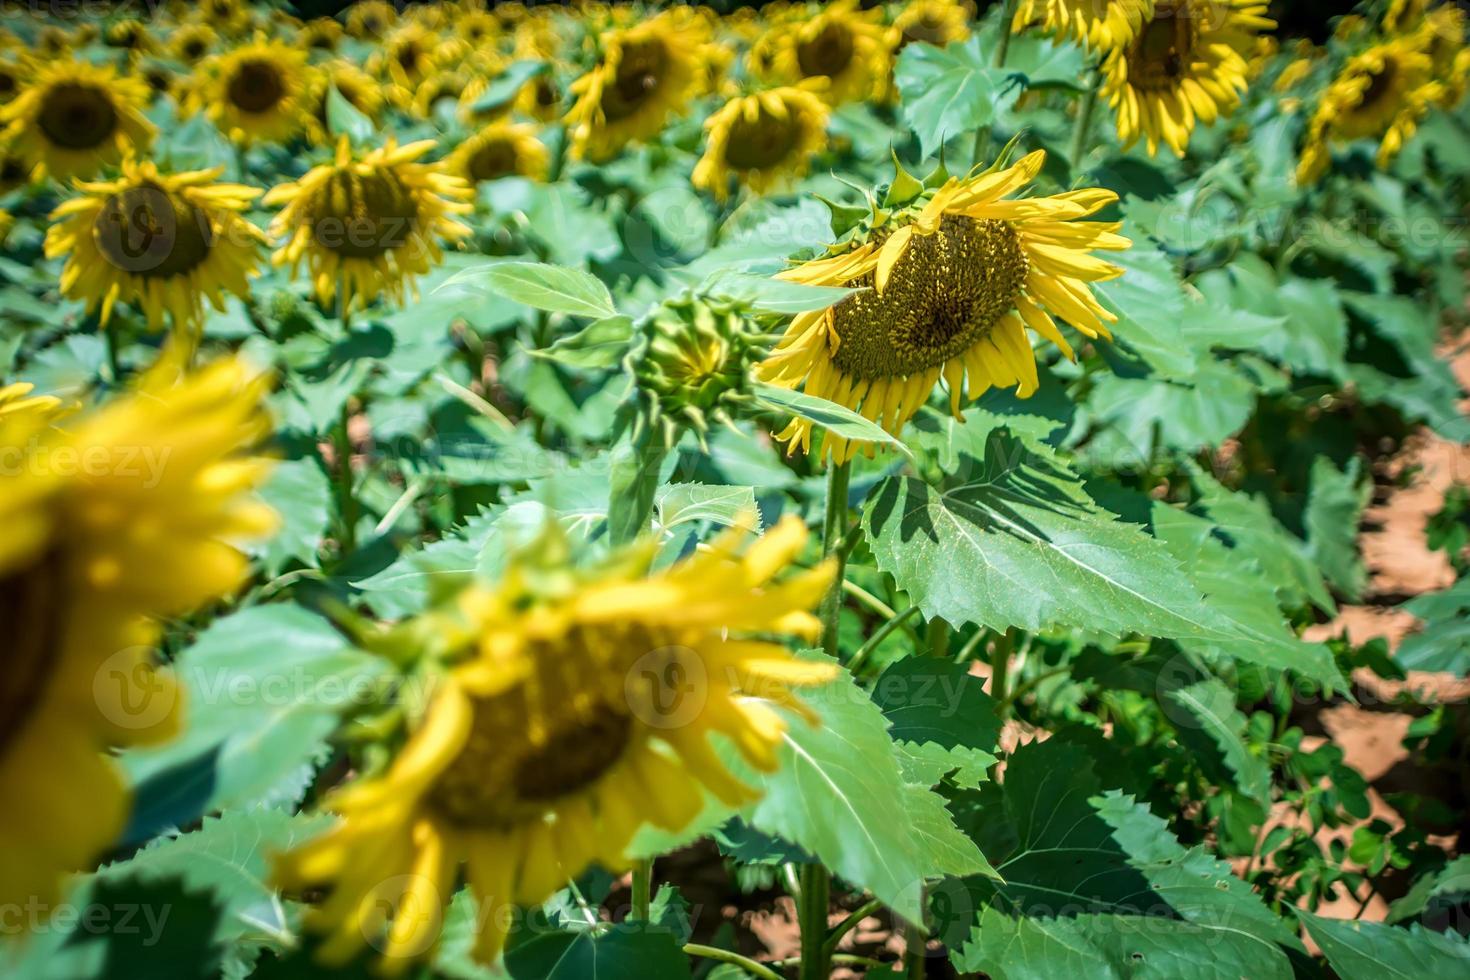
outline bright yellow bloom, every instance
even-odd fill
[[[347,9],[345,24],[347,33],[356,38],[367,41],[378,42],[396,25],[398,18],[396,6],[384,0],[361,0]]]
[[[378,121],[385,107],[385,99],[382,87],[378,81],[347,60],[335,59],[319,66],[311,76],[305,101],[306,109],[306,134],[312,142],[323,145],[335,145],[327,120],[327,102],[330,89],[334,86],[339,94],[359,112],[374,122]]]
[[[206,24],[185,24],[172,33],[167,40],[167,50],[171,57],[187,66],[193,66],[208,56],[218,43],[218,38],[214,30]]]
[[[775,41],[764,42],[771,47],[769,73],[774,77],[794,84],[810,79],[827,79],[823,97],[834,106],[853,101],[882,98],[886,92],[892,63],[892,47],[888,35],[879,22],[881,10],[863,11],[858,9],[856,0],[842,0],[823,8],[810,19],[795,25],[781,24],[770,28]]]
[[[439,67],[452,61],[455,55],[460,54],[460,42],[448,41],[419,24],[411,22],[396,28],[383,43],[382,48],[369,59],[366,66],[368,72],[406,90],[413,90]]]
[[[283,857],[276,877],[291,888],[331,887],[329,898],[308,913],[308,924],[329,933],[321,954],[331,962],[350,958],[368,941],[383,952],[385,972],[396,973],[430,950],[461,867],[479,904],[475,958],[491,964],[503,945],[509,906],[539,904],[593,863],[615,870],[628,867],[627,846],[644,823],[675,831],[700,813],[706,792],[730,805],[744,805],[757,794],[730,774],[709,741],[717,731],[756,769],[772,771],[786,723],[775,706],[814,718],[790,690],[827,681],[837,672],[831,663],[797,660],[769,636],[815,637],[820,623],[810,612],[832,583],[831,564],[778,579],[805,544],[806,528],[790,517],[742,552],[740,531],[731,531],[666,571],[650,570],[657,548],[646,540],[623,550],[596,572],[577,572],[518,556],[496,588],[471,587],[431,627],[458,660],[432,692],[430,704],[386,774],[348,785],[325,802],[342,820],[324,835]],[[669,699],[669,682],[695,685],[691,695]]]
[[[704,80],[704,23],[684,8],[675,8],[629,28],[602,34],[602,57],[596,66],[573,83],[571,90],[578,98],[566,118],[572,132],[574,154],[578,157],[601,161],[610,157],[629,143],[646,140],[660,133],[670,118],[684,111]]]
[[[1307,139],[1296,174],[1297,183],[1305,185],[1318,181],[1331,164],[1330,143],[1364,139],[1379,139],[1378,165],[1385,168],[1416,130],[1419,121],[1444,95],[1444,87],[1432,79],[1433,63],[1416,35],[1402,35],[1375,45],[1351,58],[1322,95],[1308,128]]]
[[[57,181],[92,177],[105,167],[117,164],[127,152],[146,152],[157,130],[140,113],[151,99],[147,85],[140,79],[119,77],[111,67],[100,67],[78,61],[57,61],[38,65],[35,76],[16,99],[0,109],[0,122],[5,123],[3,138],[11,150],[27,162],[38,179],[47,175]]]
[[[957,415],[966,393],[972,400],[990,388],[1018,387],[1017,396],[1026,398],[1038,388],[1038,375],[1027,328],[1072,355],[1072,349],[1051,317],[1058,314],[1086,337],[1109,336],[1106,323],[1114,319],[1094,298],[1090,284],[1120,276],[1122,269],[1089,254],[1093,249],[1120,250],[1130,246],[1115,223],[1083,220],[1117,198],[1110,190],[1082,189],[1047,197],[1009,197],[1023,190],[1040,172],[1046,154],[1037,150],[1007,169],[963,179],[953,178],[897,211],[876,210],[873,227],[780,277],[809,285],[848,286],[860,290],[829,308],[798,314],[757,373],[765,381],[843,404],[896,435],[925,404],[941,377],[949,391],[951,411]],[[797,417],[779,437],[794,449],[809,450],[813,424]],[[839,463],[848,460],[859,446],[828,432],[822,451]]]
[[[1432,61],[1434,78],[1444,89],[1439,103],[1446,108],[1455,108],[1470,88],[1470,48],[1466,44],[1467,13],[1457,5],[1447,4],[1432,11],[1423,19],[1417,34],[1421,45]]]
[[[1137,37],[1145,22],[1153,15],[1155,0],[1020,0],[1010,29],[1016,34],[1035,24],[1048,33],[1072,37],[1081,44],[1106,52],[1127,45]]]
[[[549,163],[549,154],[543,143],[537,138],[535,125],[497,121],[487,125],[465,140],[446,158],[445,165],[450,172],[458,174],[471,184],[516,175],[538,180],[545,178]]]
[[[720,201],[727,197],[730,176],[757,193],[764,193],[805,175],[812,156],[824,148],[827,142],[826,127],[829,111],[824,101],[803,87],[788,86],[730,100],[705,123],[708,136],[705,150],[692,175],[693,185],[709,191]]]
[[[191,12],[198,21],[209,25],[225,37],[239,37],[247,33],[252,22],[253,16],[245,0],[200,0]]]
[[[258,35],[253,42],[212,58],[202,68],[206,78],[194,94],[196,110],[205,112],[219,130],[240,145],[285,142],[300,133],[305,125],[306,98],[310,80],[306,53]]]
[[[161,329],[168,313],[176,329],[191,332],[203,322],[205,301],[223,311],[226,292],[243,298],[249,293],[248,279],[257,273],[265,235],[241,216],[260,191],[243,185],[214,183],[223,169],[171,174],[160,172],[155,164],[127,159],[118,180],[77,184],[82,195],[62,204],[54,211],[44,250],[49,258],[67,257],[59,282],[64,294],[100,311],[100,320],[105,326],[119,300],[142,309],[151,328]]]
[[[235,545],[273,527],[273,515],[250,495],[266,476],[267,464],[248,455],[269,430],[260,409],[264,383],[232,359],[180,380],[173,370],[151,372],[136,390],[58,428],[55,403],[16,410],[15,387],[0,389],[0,454],[14,470],[0,483],[0,620],[8,631],[6,669],[0,677],[0,793],[15,803],[0,819],[0,831],[13,843],[0,867],[0,903],[56,903],[64,873],[87,870],[118,838],[129,811],[124,781],[104,753],[114,747],[158,742],[176,733],[181,704],[171,676],[153,669],[158,617],[181,615],[240,587],[248,564]]]
[[[973,4],[954,0],[911,0],[894,20],[897,46],[902,47],[912,43],[926,43],[939,47],[968,39],[970,35],[969,21],[973,15]]]
[[[1196,123],[1209,125],[1235,110],[1251,76],[1257,32],[1274,28],[1274,22],[1265,17],[1266,5],[1258,0],[1157,0],[1154,11],[1130,42],[1109,52],[1103,67],[1104,79],[1101,92],[1115,111],[1118,134],[1126,148],[1144,138],[1151,156],[1162,143],[1182,158]]]
[[[1382,28],[1385,33],[1390,35],[1407,32],[1419,27],[1425,16],[1430,0],[1391,0],[1382,19]]]
[[[330,305],[341,287],[345,309],[364,308],[382,294],[401,302],[406,287],[443,258],[438,239],[458,240],[468,235],[470,230],[453,217],[471,211],[469,186],[442,165],[416,162],[434,147],[432,139],[399,146],[391,136],[386,144],[357,159],[345,138],[339,141],[333,163],[315,167],[297,181],[275,187],[264,198],[265,205],[286,205],[271,225],[271,233],[286,240],[272,260],[295,270],[305,261],[319,302]]]

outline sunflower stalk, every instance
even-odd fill
[[[1078,173],[1083,156],[1089,149],[1093,118],[1099,98],[1100,80],[1096,70],[1088,74],[1086,91],[1081,102],[1075,124],[1069,151],[1069,160],[1074,174]]]
[[[1009,49],[1012,37],[1012,30],[1011,26],[1015,18],[1017,0],[1006,0],[1002,10],[1000,26],[1000,36],[996,50],[995,65],[998,68],[1004,67],[1007,61]]]
[[[632,867],[630,921],[639,922],[649,922],[651,902],[653,858],[638,859]]]

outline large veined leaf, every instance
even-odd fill
[[[1461,977],[1470,975],[1470,942],[1455,934],[1436,933],[1415,924],[1406,928],[1379,923],[1326,918],[1300,910],[1294,910],[1341,980],[1420,980],[1431,977]]]
[[[996,760],[994,753],[999,741],[1000,721],[994,700],[983,690],[982,680],[970,674],[964,665],[936,658],[911,656],[891,664],[873,685],[873,696],[891,725],[890,736],[905,749],[903,768],[908,779],[933,784],[950,771],[959,785],[976,787]]]
[[[886,718],[846,672],[826,686],[806,693],[804,699],[820,713],[820,727],[793,717],[779,750],[780,767],[770,774],[754,772],[731,752],[723,753],[744,780],[762,789],[765,797],[745,811],[745,818],[758,830],[782,837],[813,853],[844,880],[867,889],[897,913],[912,921],[919,922],[924,882],[937,877],[987,873],[990,867],[979,850],[956,829],[944,808],[944,800],[925,787],[904,783]]]
[[[1344,470],[1338,470],[1326,456],[1313,460],[1309,496],[1303,520],[1307,534],[1307,552],[1337,592],[1354,602],[1360,597],[1367,583],[1367,570],[1358,549],[1358,534],[1363,512],[1372,496],[1372,482],[1362,479],[1361,460],[1355,456]]]
[[[1003,86],[1004,73],[992,68],[976,34],[967,42],[953,44],[943,49],[924,44],[912,44],[905,48],[895,70],[895,81],[902,96],[901,106],[905,123],[918,135],[924,155],[929,156],[948,139],[973,132],[991,123]]]
[[[1193,311],[1174,264],[1162,251],[1148,243],[1136,229],[1130,228],[1129,233],[1135,241],[1134,247],[1122,252],[1106,254],[1106,260],[1126,269],[1124,276],[1097,284],[1096,292],[1109,309],[1119,317],[1111,329],[1116,337],[1136,352],[1155,370],[1168,377],[1188,376],[1194,372],[1198,362],[1197,356],[1186,341],[1181,327],[1200,311]]]
[[[998,630],[1014,626],[1031,631],[1061,626],[1081,626],[1114,634],[1141,632],[1159,636],[1219,636],[1218,620],[1166,549],[1139,527],[1121,522],[1087,496],[1077,476],[1050,450],[999,430],[990,434],[983,458],[938,488],[911,477],[889,477],[871,491],[862,518],[877,561],[931,618],[938,616],[955,625],[968,622]]]
[[[1251,798],[1264,803],[1269,801],[1271,772],[1264,759],[1252,753],[1245,741],[1246,718],[1236,707],[1234,694],[1220,679],[1211,677],[1167,692],[1167,697],[1181,710],[1170,713],[1183,742],[1200,747],[1198,755],[1207,772],[1220,781],[1233,782],[1240,791]]]
[[[317,551],[321,544],[330,518],[332,498],[331,486],[326,474],[314,458],[281,461],[274,466],[268,482],[261,490],[261,496],[279,515],[281,524],[276,533],[258,548],[266,568],[271,573],[279,572],[289,561],[295,560],[312,567],[318,566]]]
[[[1147,465],[1161,447],[1191,452],[1219,446],[1246,426],[1256,405],[1257,385],[1233,365],[1218,360],[1203,360],[1189,376],[1140,378],[1105,375],[1098,376],[1089,406],[1099,423],[1106,426],[1088,449],[1089,456],[1108,466],[1132,464]]]
[[[974,910],[974,930],[953,957],[958,968],[1005,980],[1054,980],[1058,977],[1118,978],[1241,977],[1263,980],[1293,976],[1286,950],[1300,948],[1291,931],[1228,867],[1199,848],[1188,849],[1174,839],[1163,820],[1119,791],[1102,792],[1091,757],[1081,746],[1055,740],[1024,745],[1008,759],[1004,786],[988,785],[969,796],[961,820],[996,863],[1001,880],[970,879],[968,896]]]
[[[513,980],[687,980],[691,976],[689,962],[673,932],[661,927],[627,924],[609,929],[590,929],[578,931],[557,931],[538,935],[508,951],[504,963],[504,972]]]
[[[617,312],[606,286],[594,276],[579,270],[548,264],[524,262],[496,262],[480,266],[472,267],[447,278],[439,288],[443,289],[463,285],[476,286],[534,308],[601,320],[615,316]]]
[[[1452,673],[1458,677],[1470,676],[1470,577],[1465,577],[1447,590],[1418,596],[1401,607],[1424,622],[1422,628],[1405,639],[1395,654],[1395,660],[1406,670],[1439,671]]]

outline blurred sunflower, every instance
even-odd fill
[[[1312,71],[1323,59],[1325,51],[1306,39],[1300,39],[1294,46],[1292,59],[1281,70],[1273,83],[1273,89],[1280,93],[1286,93],[1294,89],[1310,75]]]
[[[32,182],[33,178],[31,166],[12,149],[6,142],[0,141],[0,194],[8,193]]]
[[[791,27],[784,24],[771,29],[778,32],[771,56],[771,73],[794,84],[809,79],[825,78],[828,82],[822,96],[833,106],[853,101],[880,98],[885,92],[891,68],[891,46],[886,33],[878,21],[882,10],[865,11],[858,9],[858,0],[842,0],[824,7],[814,16]]]
[[[292,888],[330,887],[330,896],[308,914],[308,925],[329,934],[321,950],[326,961],[346,961],[369,941],[384,953],[383,971],[394,974],[429,951],[462,865],[479,906],[473,955],[484,964],[496,960],[506,938],[508,906],[539,904],[594,862],[614,871],[628,867],[627,847],[642,824],[679,830],[701,811],[707,793],[729,805],[743,805],[759,795],[732,775],[709,742],[719,732],[755,770],[773,771],[786,722],[776,705],[816,720],[791,689],[826,683],[837,671],[832,663],[798,660],[773,638],[816,636],[820,623],[810,612],[831,585],[832,565],[785,575],[806,542],[806,528],[789,517],[741,552],[742,531],[731,531],[666,571],[651,569],[658,548],[647,539],[628,546],[595,570],[574,570],[557,561],[557,541],[541,543],[548,556],[515,555],[497,587],[471,587],[430,624],[460,659],[436,685],[421,718],[384,775],[349,784],[324,801],[340,822],[277,861],[277,880]],[[684,714],[668,710],[664,680],[672,675],[699,679],[698,709]]]
[[[248,279],[257,273],[265,235],[241,216],[260,191],[240,185],[215,183],[223,169],[167,174],[150,161],[139,162],[129,158],[123,162],[121,177],[111,181],[77,184],[82,195],[60,205],[53,213],[45,244],[47,258],[67,257],[59,283],[65,296],[85,301],[89,310],[100,309],[100,320],[105,326],[117,301],[133,304],[144,312],[151,329],[161,329],[168,313],[176,329],[190,332],[202,322],[205,302],[222,311],[226,292],[243,298],[249,293]]]
[[[1433,77],[1443,86],[1442,106],[1452,108],[1460,102],[1470,87],[1470,48],[1466,44],[1467,14],[1461,7],[1451,4],[1436,8],[1425,17],[1418,31],[1418,36],[1422,47],[1429,56],[1433,65]]]
[[[428,76],[413,91],[397,90],[395,104],[399,104],[398,99],[404,99],[403,107],[415,118],[431,120],[435,104],[446,100],[454,102],[458,114],[458,106],[467,91],[475,91],[474,100],[485,91],[487,84],[483,77],[464,67],[439,69]]]
[[[46,421],[57,416],[64,403],[60,398],[50,395],[34,395],[35,385],[28,383],[19,382],[0,386],[0,426],[5,425],[7,421],[14,422],[22,416],[28,416],[35,421]]]
[[[221,132],[237,143],[244,145],[285,142],[301,131],[305,123],[305,99],[310,78],[306,53],[258,35],[254,41],[213,58],[204,66],[205,80],[195,93],[201,108]]]
[[[739,183],[761,194],[805,175],[812,156],[825,147],[829,107],[806,87],[788,86],[730,100],[704,124],[708,134],[705,151],[693,171],[692,182],[722,201],[728,196],[729,179],[733,175]]]
[[[1275,23],[1265,16],[1266,4],[1260,0],[1157,0],[1152,13],[1130,42],[1109,52],[1102,68],[1104,76],[1101,92],[1115,111],[1118,134],[1126,148],[1144,138],[1150,155],[1155,155],[1161,142],[1182,158],[1197,122],[1208,125],[1234,110],[1248,84],[1258,31],[1274,29]]]
[[[156,44],[143,22],[135,18],[125,18],[113,22],[107,26],[103,36],[105,45],[111,48],[122,50],[134,55],[147,53],[156,49]]]
[[[515,175],[538,180],[545,178],[549,160],[547,149],[536,136],[536,126],[529,124],[500,121],[490,123],[459,144],[445,160],[446,167],[472,184]]]
[[[14,100],[23,87],[23,78],[29,74],[17,58],[10,56],[0,57],[0,107]]]
[[[135,389],[61,429],[56,426],[57,402],[0,388],[0,446],[19,448],[30,465],[0,484],[0,613],[8,631],[7,668],[0,683],[0,793],[27,803],[0,816],[0,832],[27,843],[0,862],[0,903],[59,902],[64,873],[89,870],[122,832],[129,810],[124,778],[104,753],[115,747],[157,743],[177,732],[181,701],[171,676],[154,668],[155,616],[177,616],[237,589],[248,562],[232,543],[258,537],[275,523],[269,510],[250,496],[267,474],[267,464],[249,455],[269,430],[260,408],[265,386],[237,361],[225,361],[181,380],[176,370],[150,372]],[[46,463],[61,452],[89,462],[65,476]]]
[[[346,138],[339,141],[333,163],[315,167],[297,181],[275,187],[263,198],[266,205],[285,204],[270,228],[273,235],[286,241],[274,256],[274,263],[295,269],[306,262],[318,301],[327,306],[337,297],[340,284],[344,309],[364,308],[381,294],[401,302],[405,287],[443,258],[437,239],[460,240],[470,231],[453,216],[471,212],[469,185],[459,177],[448,173],[443,164],[425,164],[417,161],[435,146],[429,139],[401,146],[391,136],[385,145],[356,160]]]
[[[443,62],[443,42],[441,38],[418,23],[410,22],[402,25],[392,31],[379,50],[368,60],[366,67],[369,72],[392,83],[404,91],[411,92]]]
[[[850,286],[861,290],[829,308],[798,314],[777,346],[756,371],[764,380],[846,405],[896,435],[926,402],[938,379],[944,379],[955,415],[966,392],[972,400],[991,387],[1016,387],[1022,399],[1037,390],[1038,376],[1027,328],[1056,344],[1069,358],[1073,352],[1051,317],[1058,314],[1087,337],[1108,336],[1106,322],[1114,319],[1094,298],[1089,284],[1117,277],[1122,270],[1089,254],[1093,249],[1122,250],[1131,243],[1117,234],[1117,223],[1082,220],[1117,199],[1112,191],[1085,188],[1052,196],[1007,198],[1025,188],[1039,172],[1046,155],[1037,150],[1010,167],[965,179],[950,178],[936,189],[923,189],[904,207],[874,207],[874,218],[852,238],[829,249],[830,254],[785,271],[780,278],[811,285]],[[798,417],[779,436],[792,450],[810,448],[812,423]],[[822,452],[840,464],[851,458],[857,446],[829,433]]]
[[[1426,15],[1430,0],[1390,0],[1382,19],[1381,26],[1386,34],[1395,34],[1407,32],[1418,27]]]
[[[369,41],[378,41],[397,24],[398,16],[396,6],[383,0],[363,0],[349,7],[346,14],[345,25],[347,33],[356,38]]]
[[[166,47],[171,57],[185,65],[192,66],[198,63],[208,56],[218,43],[218,36],[207,24],[185,24],[169,36]]]
[[[149,102],[149,88],[140,78],[119,77],[110,66],[98,66],[76,61],[60,61],[37,64],[34,76],[17,98],[0,109],[0,122],[5,124],[3,136],[12,150],[28,163],[38,177],[49,176],[56,181],[91,177],[106,166],[118,163],[127,151],[145,152],[155,135],[156,129],[140,112]]]
[[[327,100],[330,89],[334,87],[345,100],[366,117],[376,123],[385,108],[385,97],[380,83],[350,62],[339,58],[319,65],[311,77],[306,98],[306,131],[309,139],[316,144],[333,144],[327,117]]]
[[[911,0],[894,20],[894,28],[897,38],[897,46],[901,48],[911,43],[926,43],[939,47],[968,39],[970,35],[970,20],[973,15],[973,4],[954,0]]]
[[[50,61],[65,57],[70,53],[73,47],[73,37],[64,29],[53,25],[44,27],[37,34],[34,45],[34,52],[42,61]]]
[[[483,9],[475,9],[467,12],[454,19],[453,26],[456,35],[476,50],[495,43],[500,33],[500,25],[494,15]]]
[[[223,36],[228,37],[243,36],[250,28],[253,16],[246,0],[200,0],[193,12],[199,21],[209,25]]]
[[[330,18],[318,17],[307,21],[301,28],[298,39],[300,45],[312,51],[328,53],[335,52],[344,35],[343,25]]]
[[[597,65],[573,83],[571,90],[578,99],[566,117],[572,129],[573,153],[579,157],[602,161],[629,143],[645,140],[661,132],[669,118],[684,111],[702,81],[705,34],[702,22],[682,8],[666,11],[635,26],[602,34],[602,55]]]
[[[149,60],[139,68],[138,73],[148,87],[152,96],[151,101],[175,95],[180,88],[183,81],[166,62]]]
[[[1363,139],[1379,139],[1378,166],[1385,167],[1417,129],[1419,119],[1444,95],[1444,87],[1433,80],[1433,62],[1415,35],[1401,35],[1375,45],[1351,58],[1323,93],[1311,120],[1296,176],[1299,186],[1317,182],[1331,163],[1330,143]]]
[[[561,116],[565,94],[553,75],[548,71],[539,74],[530,80],[522,87],[515,100],[514,108],[524,115],[542,122],[551,122]]]
[[[1074,38],[1078,43],[1103,51],[1109,51],[1129,43],[1137,36],[1145,20],[1152,16],[1155,0],[1020,0],[1011,27],[1012,33],[1019,33],[1028,26],[1035,25],[1045,32]]]

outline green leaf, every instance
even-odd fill
[[[839,404],[814,396],[762,382],[751,381],[749,388],[756,399],[767,407],[797,415],[824,429],[850,440],[874,442],[894,448],[912,459],[912,454],[906,445],[873,422]]]
[[[916,747],[918,752],[908,752],[903,769],[909,780],[934,785],[946,773],[954,770],[957,784],[973,788],[986,778],[986,770],[997,761],[994,754],[999,743],[1000,721],[994,700],[983,690],[982,680],[970,674],[964,665],[946,660],[913,656],[892,663],[873,684],[873,696],[891,725],[890,736],[905,749]]]
[[[1053,452],[999,430],[990,435],[983,458],[938,489],[911,477],[888,477],[871,492],[862,517],[878,566],[893,576],[929,618],[940,617],[953,624],[973,623],[997,630],[1015,626],[1031,632],[1061,626],[1080,626],[1112,634],[1140,632],[1158,636],[1218,636],[1216,618],[1164,547],[1137,526],[1122,523],[1087,496],[1079,479]]]
[[[323,756],[341,711],[359,705],[362,697],[374,693],[387,665],[381,659],[353,649],[340,633],[318,615],[288,604],[251,607],[216,620],[179,658],[174,668],[186,698],[184,735],[166,746],[126,751],[120,759],[138,789],[139,809],[146,813],[155,795],[194,801],[195,811],[176,817],[180,824],[208,810],[299,800],[316,762]]]
[[[1331,967],[1342,980],[1419,980],[1430,977],[1453,977],[1470,975],[1470,943],[1458,935],[1433,932],[1417,925],[1404,928],[1380,923],[1326,918],[1293,908],[1312,939],[1321,949]]]
[[[508,951],[504,961],[504,971],[514,980],[687,980],[691,976],[689,962],[673,933],[655,926],[625,924],[607,930],[561,931],[539,934]]]
[[[606,507],[609,541],[615,545],[631,541],[647,531],[667,452],[655,445],[653,437],[647,436],[636,442],[625,439],[612,449],[609,480],[611,489]]]
[[[332,486],[316,458],[284,460],[275,464],[268,481],[260,492],[263,500],[276,511],[281,521],[280,528],[257,550],[268,574],[277,574],[290,562],[295,561],[309,567],[319,567],[318,554],[330,519],[332,504]]]
[[[326,100],[326,121],[329,132],[333,137],[346,135],[354,145],[364,146],[372,143],[378,135],[377,128],[371,119],[358,110],[352,103],[339,92],[335,85],[329,85]]]
[[[953,137],[972,134],[976,129],[990,125],[1000,93],[995,70],[991,67],[976,35],[968,41],[941,49],[925,44],[911,44],[902,51],[895,72],[895,81],[901,95],[901,114],[906,125],[919,136],[922,154],[929,156],[944,142]]]
[[[1166,377],[1187,377],[1195,372],[1198,357],[1186,341],[1183,329],[1197,311],[1193,311],[1174,264],[1166,255],[1135,230],[1135,246],[1127,251],[1106,253],[1105,259],[1126,269],[1122,277],[1096,284],[1096,291],[1105,306],[1118,316],[1118,322],[1111,328],[1116,337],[1137,353],[1152,367]]]
[[[805,693],[803,699],[822,716],[818,727],[794,717],[782,739],[779,768],[771,774],[755,772],[732,751],[722,753],[741,778],[764,791],[764,798],[746,810],[745,817],[756,829],[784,838],[811,852],[848,883],[865,888],[909,921],[919,921],[923,882],[937,876],[985,873],[990,869],[983,856],[952,826],[942,799],[925,788],[904,784],[886,718],[846,672],[827,685]]]
[[[591,369],[607,369],[619,364],[627,353],[634,331],[633,321],[628,316],[616,315],[596,321],[575,334],[557,339],[550,347],[540,350],[528,349],[528,353],[576,368]]]
[[[725,526],[737,526],[743,519],[758,518],[754,487],[695,484],[672,484],[660,488],[656,496],[657,523],[666,530],[684,523],[706,521]]]
[[[538,60],[519,60],[512,63],[488,85],[485,91],[472,105],[472,112],[477,114],[489,112],[505,105],[515,98],[527,82],[548,70],[549,66],[546,62]]]
[[[754,312],[781,315],[788,315],[826,308],[839,302],[858,290],[844,287],[815,286],[768,277],[736,272],[722,272],[709,277],[700,291],[748,305]]]
[[[1367,571],[1358,547],[1358,535],[1363,513],[1372,495],[1372,481],[1362,479],[1361,459],[1353,456],[1345,470],[1338,470],[1326,455],[1313,460],[1309,496],[1303,519],[1307,536],[1307,554],[1322,571],[1335,590],[1351,601],[1358,601],[1367,583]]]
[[[595,277],[584,271],[541,263],[523,262],[497,262],[467,269],[448,277],[438,289],[465,284],[477,287],[533,308],[602,320],[616,316],[617,312],[606,286]]]
[[[1408,919],[1421,918],[1432,920],[1454,914],[1470,895],[1470,855],[1462,855],[1451,860],[1442,869],[1419,876],[1408,891],[1389,905],[1387,921],[1396,924]]]
[[[1174,378],[1131,378],[1104,374],[1097,376],[1088,407],[1106,427],[1098,445],[1089,446],[1089,454],[1101,460],[1149,465],[1157,448],[1170,448],[1189,452],[1218,447],[1245,427],[1255,409],[1257,386],[1236,368],[1222,361],[1206,360],[1191,375]]]
[[[971,879],[968,886],[975,928],[953,958],[960,971],[985,973],[996,980],[1054,980],[1058,977],[1153,977],[1222,976],[1286,980],[1294,975],[1285,949],[1300,950],[1294,935],[1227,866],[1199,848],[1186,849],[1144,805],[1115,790],[1104,793],[1094,772],[1097,763],[1080,746],[1055,739],[1023,746],[1008,759],[1004,786],[989,785],[965,797],[972,836],[996,861],[1003,880]]]
[[[1208,774],[1232,782],[1244,794],[1262,803],[1269,802],[1272,775],[1264,760],[1250,752],[1244,737],[1248,719],[1236,707],[1235,697],[1223,681],[1213,677],[1168,691],[1166,696],[1184,712],[1171,714],[1182,740],[1203,749],[1197,756]],[[1225,771],[1221,772],[1218,764],[1210,764],[1215,758],[1222,762]]]
[[[1422,595],[1404,604],[1401,608],[1425,622],[1422,629],[1406,638],[1395,653],[1395,661],[1406,670],[1449,672],[1460,678],[1470,675],[1470,577],[1465,577],[1450,588],[1439,592]]]

